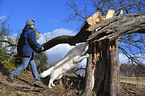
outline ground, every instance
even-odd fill
[[[42,79],[42,84],[43,84],[45,88],[44,89],[36,87],[33,86],[33,82],[34,80],[31,71],[29,71],[25,70],[18,75],[16,80],[20,83],[16,84],[14,84],[7,81],[7,76],[4,72],[0,71],[0,96],[81,96],[79,95],[83,92],[84,84],[85,83],[84,80],[83,76],[79,77],[74,74],[65,74],[65,76],[60,80],[56,80],[55,82],[56,86],[51,89],[47,87],[48,83],[49,76],[48,78]],[[133,83],[127,82],[133,80],[131,76],[130,79],[125,79],[128,77],[121,77],[121,81],[120,86],[121,96],[145,96],[145,91],[144,93],[145,88],[143,84],[141,85],[137,85]],[[141,79],[144,80],[145,78]]]

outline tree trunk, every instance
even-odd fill
[[[119,96],[120,92],[120,82],[119,78],[120,74],[119,76],[120,70],[119,58],[118,45],[118,38],[116,41],[115,40],[113,45],[114,47],[113,51],[111,48],[110,53],[110,59],[111,63],[110,61],[111,67],[110,65],[111,69],[110,75],[111,73],[110,78],[110,88],[111,96]]]
[[[0,72],[2,72],[2,74],[8,76],[10,73],[8,69],[0,62]]]
[[[95,67],[93,63],[93,58],[92,60],[93,56],[93,46],[91,43],[89,46],[89,51],[88,51],[90,56],[89,57],[87,61],[86,72],[85,76],[86,76],[85,80],[86,80],[85,88],[83,94],[83,96],[92,96],[93,92],[92,94],[93,90],[95,81],[94,73],[95,71]]]
[[[89,45],[92,46],[89,48],[90,54],[89,52],[90,56],[88,59],[87,67],[86,78],[86,86],[84,91],[83,96],[118,96],[120,92],[119,85],[119,63],[118,44],[118,40],[114,41],[104,40],[105,41],[95,42]]]

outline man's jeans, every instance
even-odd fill
[[[28,65],[30,62],[31,66],[32,72],[35,79],[36,80],[40,80],[39,74],[38,74],[36,65],[34,61],[34,58],[32,61],[30,57],[23,57],[23,61],[21,65],[14,70],[9,76],[16,76],[20,73],[21,73],[22,70],[23,72],[24,68],[25,70]]]

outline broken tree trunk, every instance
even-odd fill
[[[117,16],[107,20],[102,21],[88,28],[87,30],[92,32],[92,35],[89,36],[88,41],[91,47],[89,47],[90,57],[91,58],[88,58],[87,68],[86,75],[86,84],[85,89],[83,93],[83,96],[118,96],[120,93],[119,84],[120,86],[119,77],[119,73],[120,69],[119,62],[118,43],[118,38],[124,35],[132,33],[145,33],[145,14],[131,14],[129,15],[125,15],[118,17]]]
[[[111,42],[108,40],[103,40],[103,41],[91,43],[89,48],[89,52],[90,56],[88,59],[88,61],[86,73],[86,83],[85,92],[84,90],[83,96],[118,96],[120,91],[119,86],[119,62],[118,45],[118,40],[116,40]]]
[[[109,40],[103,40],[105,41],[101,41],[95,44],[97,45],[93,47],[96,47],[97,51],[98,52],[94,52],[94,56],[93,59],[94,57],[94,63],[96,63],[95,78],[96,76],[95,81],[95,83],[94,90],[96,94],[96,96],[118,96],[119,94],[119,62],[118,45],[118,41],[114,41],[110,42]],[[99,55],[95,55],[95,54],[97,54]]]

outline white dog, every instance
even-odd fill
[[[85,58],[89,57],[89,56],[88,54],[84,56],[82,56],[83,51],[84,52],[87,45],[87,43],[84,44],[83,42],[82,44],[80,44],[73,48],[66,54],[62,60],[58,62],[55,66],[52,67],[40,74],[40,77],[43,78],[49,75],[50,75],[49,86],[49,88],[52,88],[51,85],[54,86],[55,86],[53,83],[53,82],[55,79],[59,79],[62,78],[63,74],[64,76],[64,73],[70,70],[75,67],[76,67],[77,63],[81,61]]]

